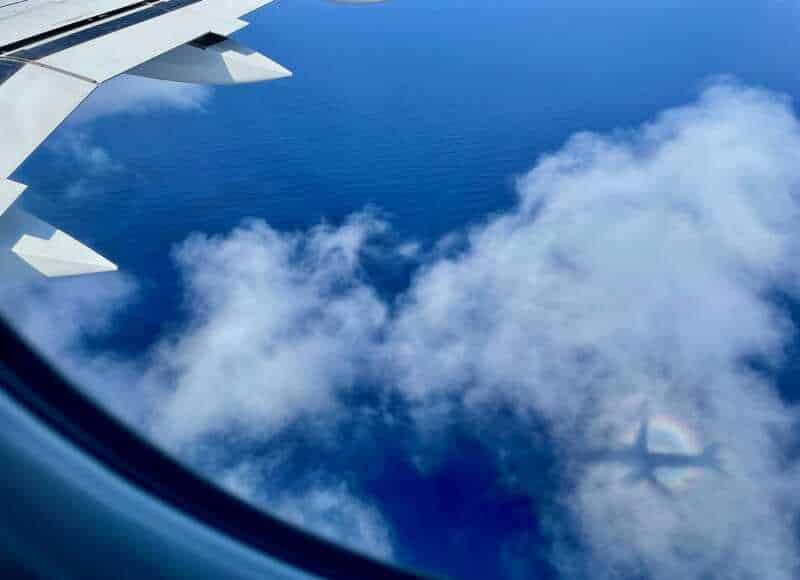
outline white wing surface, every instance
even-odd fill
[[[5,0],[0,0],[0,282],[15,281],[31,274],[58,277],[117,270],[115,265],[68,235],[19,209],[16,202],[26,187],[9,179],[26,158],[62,123],[98,85],[124,72],[161,79],[209,84],[231,84],[272,80],[292,74],[274,61],[229,39],[229,35],[247,25],[239,17],[273,0],[149,0],[134,2],[127,0]]]

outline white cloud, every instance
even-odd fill
[[[207,438],[222,432],[237,440],[264,440],[297,417],[337,412],[336,391],[351,387],[358,358],[353,353],[375,342],[371,334],[381,326],[386,312],[371,291],[357,282],[358,256],[371,236],[379,234],[384,225],[364,213],[337,229],[321,225],[308,235],[283,235],[259,223],[247,225],[222,238],[195,236],[174,252],[189,288],[190,328],[163,341],[148,355],[136,360],[109,352],[100,354],[88,344],[111,330],[117,313],[136,300],[137,286],[121,274],[43,281],[28,287],[3,288],[3,304],[14,306],[4,311],[47,356],[121,418],[146,431],[234,493],[303,528],[377,558],[392,558],[390,529],[376,509],[358,497],[341,481],[312,481],[299,489],[274,484],[284,466],[278,459],[253,461],[248,454],[207,443]]]
[[[369,237],[379,232],[382,226],[368,215],[356,216],[339,229],[319,225],[307,235],[280,234],[258,221],[236,230],[228,237],[193,236],[174,253],[184,275],[191,318],[190,327],[159,345],[152,380],[168,383],[153,427],[159,439],[178,447],[210,432],[237,429],[249,434],[270,434],[302,414],[329,411],[336,407],[335,391],[352,387],[361,362],[369,358],[377,332],[385,322],[386,310],[373,291],[358,279],[359,255]]]
[[[393,552],[389,527],[376,509],[357,497],[342,483],[328,485],[318,482],[313,486],[302,489],[278,490],[270,481],[270,471],[262,464],[256,465],[246,461],[223,472],[219,477],[221,484],[236,495],[265,507],[268,511],[301,528],[313,531],[322,537],[378,558],[391,559]]]
[[[800,175],[800,125],[783,97],[722,82],[709,87],[694,104],[666,112],[645,127],[608,136],[579,134],[519,180],[519,206],[468,233],[465,243],[440,245],[435,257],[429,257],[397,304],[385,305],[361,275],[361,256],[386,226],[370,214],[357,215],[339,229],[323,225],[305,234],[283,234],[254,221],[223,237],[193,236],[174,253],[184,277],[189,321],[181,331],[161,340],[147,357],[138,387],[148,394],[150,425],[159,441],[185,454],[212,435],[265,440],[299,419],[344,412],[338,395],[368,380],[404,394],[423,428],[455,409],[480,421],[489,405],[512,403],[522,422],[533,416],[545,419],[561,452],[569,481],[560,497],[590,558],[584,564],[594,578],[629,572],[656,578],[794,578],[798,569],[796,468],[784,457],[797,418],[794,410],[782,403],[773,386],[746,364],[754,356],[777,366],[795,330],[769,297],[775,288],[797,295]],[[647,485],[622,484],[615,472],[572,462],[586,444],[615,446],[638,420],[639,402],[648,401],[655,412],[680,418],[703,443],[715,441],[724,445],[727,475],[699,477],[674,497],[663,497]],[[330,522],[378,520],[340,483],[267,497],[285,513],[324,531]],[[382,545],[383,533],[362,531],[362,544]],[[49,329],[40,325],[32,332],[47,342]],[[217,474],[235,482],[229,470]]]
[[[134,303],[137,295],[137,284],[129,277],[118,272],[94,276],[57,279],[43,279],[27,286],[3,286],[0,290],[2,294],[2,306],[0,313],[5,316],[29,337],[37,348],[78,383],[89,388],[91,394],[101,401],[111,410],[139,426],[149,415],[150,404],[142,398],[148,393],[140,381],[143,371],[140,362],[109,352],[100,352],[90,347],[91,343],[102,342],[103,338],[111,334],[119,313]]]
[[[800,182],[800,128],[786,101],[767,93],[723,83],[709,88],[694,105],[666,112],[648,126],[608,137],[586,134],[575,136],[560,152],[544,158],[519,182],[520,208],[472,232],[466,252],[433,264],[417,278],[392,328],[385,354],[404,391],[417,401],[423,419],[433,405],[445,401],[480,412],[486,403],[503,400],[526,412],[544,416],[566,451],[591,442],[612,445],[638,418],[630,399],[648,400],[657,411],[677,416],[694,428],[705,442],[722,441],[729,456],[729,476],[703,479],[676,499],[666,500],[646,486],[630,487],[590,470],[579,475],[576,489],[565,498],[594,558],[593,577],[643,571],[654,578],[748,578],[793,578],[798,555],[792,519],[796,513],[795,479],[782,468],[782,451],[773,435],[788,433],[796,418],[770,386],[746,367],[746,358],[759,355],[776,363],[793,330],[767,297],[773,288],[796,289]]]
[[[81,170],[82,175],[76,180],[66,186],[65,193],[68,198],[79,198],[93,193],[95,183],[113,174],[124,171],[124,166],[119,162],[113,159],[106,149],[92,142],[88,130],[75,128],[68,128],[58,133],[56,137],[49,143],[49,147],[58,154],[68,159]]]
[[[57,279],[43,279],[26,287],[14,286],[3,288],[4,315],[8,316],[27,334],[37,339],[37,345],[49,355],[56,355],[63,351],[80,345],[83,340],[109,331],[120,305],[126,304],[135,291],[135,285],[129,278],[118,274]],[[64,361],[69,362],[70,358],[65,356]]]
[[[338,486],[328,489],[313,489],[300,496],[293,495],[279,500],[274,506],[275,513],[298,526],[312,530],[324,537],[361,551],[374,557],[388,559],[392,558],[392,548],[388,526],[378,511],[352,495],[342,483]]]
[[[59,137],[51,146],[56,152],[70,156],[79,166],[82,171],[90,177],[101,176],[122,170],[122,165],[114,161],[106,150],[90,142],[88,133],[84,131],[69,131],[62,133]]]
[[[133,115],[168,110],[203,111],[213,94],[210,87],[150,79],[129,75],[121,75],[99,86],[91,96],[71,116],[49,144],[52,150],[68,159],[82,170],[83,176],[65,186],[66,197],[77,198],[93,194],[98,190],[97,184],[110,175],[124,170],[123,164],[113,158],[107,149],[93,142],[91,132],[91,125],[101,118],[118,115]]]
[[[212,89],[206,86],[172,82],[152,79],[130,75],[121,75],[101,85],[70,118],[70,124],[83,124],[102,117],[121,114],[139,114],[168,109],[179,110],[203,110],[213,93]]]

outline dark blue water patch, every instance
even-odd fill
[[[403,457],[387,458],[385,472],[366,486],[370,497],[374,497],[400,539],[399,552],[400,560],[447,577],[471,579],[511,577],[506,559],[512,554],[522,552],[526,557],[516,562],[513,569],[516,574],[522,566],[535,578],[554,577],[549,551],[550,543],[535,501],[530,494],[515,493],[498,483],[500,474],[496,468],[496,457],[480,443],[469,437],[448,437],[448,453],[422,477],[419,468]]]
[[[747,356],[742,362],[743,366],[759,375],[776,389],[777,393],[784,402],[789,405],[794,405],[800,402],[800,331],[800,302],[796,297],[782,289],[775,289],[769,293],[768,299],[779,317],[775,324],[788,324],[784,329],[786,341],[777,357],[772,356],[768,358],[756,353]]]
[[[346,484],[347,489],[379,511],[391,531],[396,561],[449,578],[479,579],[488,577],[500,579],[533,578],[554,578],[557,574],[552,560],[555,541],[561,546],[569,528],[552,525],[560,517],[556,500],[559,491],[557,459],[541,427],[519,419],[510,408],[493,413],[491,424],[498,427],[490,432],[474,431],[467,419],[457,417],[436,427],[433,437],[412,420],[407,403],[392,390],[362,387],[341,396],[345,416],[305,416],[270,437],[245,437],[236,429],[211,435],[195,451],[195,465],[212,476],[243,463],[263,469],[260,492],[265,510],[270,508],[270,498],[288,493],[302,495],[303,490]],[[498,451],[502,448],[505,459],[500,464]],[[414,457],[424,460],[414,464]]]
[[[396,533],[399,560],[409,565],[432,571],[445,577],[464,578],[516,578],[525,569],[527,577],[548,578],[556,576],[553,563],[554,543],[560,540],[550,522],[559,515],[556,498],[560,492],[558,462],[543,427],[522,419],[510,409],[498,409],[485,413],[482,428],[475,418],[452,413],[438,425],[422,424],[419,432],[413,431],[414,422],[400,423],[408,426],[406,432],[378,438],[373,462],[382,467],[358,473],[358,486],[380,509]],[[364,437],[350,437],[346,441],[367,441]],[[382,431],[370,428],[363,431],[365,435]],[[412,458],[421,458],[418,464]]]
[[[788,324],[784,331],[788,333],[782,351],[777,357],[766,357],[756,354],[746,357],[742,362],[743,368],[755,373],[773,388],[784,404],[788,406],[796,406],[800,400],[800,327],[800,302],[797,297],[783,289],[775,289],[769,293],[768,298],[779,316],[784,318],[778,322]],[[791,470],[800,457],[800,431],[795,427],[789,435],[784,431],[772,433],[777,449],[783,450],[781,456],[777,458],[783,469]]]

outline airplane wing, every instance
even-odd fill
[[[232,84],[271,80],[292,75],[287,69],[257,52],[241,46],[227,37],[248,24],[239,18],[273,0],[5,0],[0,0],[0,281],[14,280],[33,274],[55,277],[117,270],[114,264],[73,238],[23,211],[16,202],[26,187],[9,179],[28,156],[102,83],[123,73],[176,81],[209,84]]]

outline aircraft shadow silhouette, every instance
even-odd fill
[[[657,470],[662,469],[700,468],[723,474],[724,470],[719,455],[720,445],[716,443],[709,444],[699,453],[693,454],[658,451],[649,449],[649,432],[650,414],[645,411],[634,442],[621,448],[613,449],[599,449],[589,450],[582,455],[585,463],[614,463],[629,467],[630,471],[623,481],[631,485],[646,482],[659,492],[670,497],[674,495],[672,490],[657,477]]]

